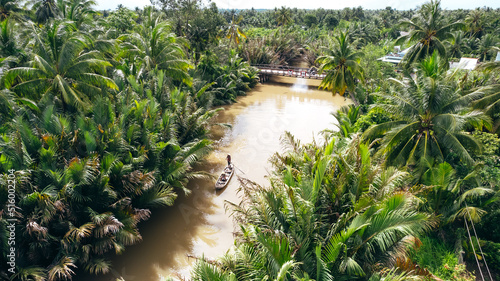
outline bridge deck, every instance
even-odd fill
[[[270,75],[275,75],[293,77],[311,78],[318,79],[322,79],[327,75],[323,74],[318,74],[316,69],[312,70],[308,68],[295,67],[279,65],[268,65],[256,64],[251,66],[253,66],[259,69],[259,73]]]

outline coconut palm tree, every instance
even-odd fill
[[[19,18],[15,15],[18,15],[22,10],[19,6],[20,1],[18,0],[0,0],[0,21],[3,21],[13,15],[15,16],[13,18]]]
[[[354,22],[349,25],[349,32],[351,43],[361,46],[367,45],[368,43],[372,43],[378,40],[378,36],[379,32],[374,24],[364,23]]]
[[[364,135],[365,139],[370,141],[382,136],[379,153],[385,155],[386,165],[404,166],[417,164],[422,158],[433,158],[439,162],[445,161],[452,151],[464,162],[470,164],[474,162],[471,155],[472,151],[480,151],[480,146],[472,136],[464,131],[465,127],[470,124],[479,126],[490,123],[488,119],[481,111],[473,111],[469,106],[480,94],[471,94],[461,95],[452,75],[446,75],[446,62],[439,58],[436,51],[432,56],[427,58],[418,65],[418,70],[415,79],[408,77],[407,82],[398,80],[392,80],[396,85],[397,92],[392,93],[378,93],[374,95],[382,99],[376,106],[392,116],[394,121],[387,122],[373,126],[366,131]]]
[[[404,35],[397,39],[396,45],[404,43],[411,44],[411,48],[405,55],[403,59],[404,62],[407,67],[411,66],[414,62],[422,60],[427,56],[432,55],[434,51],[437,51],[442,58],[447,59],[447,52],[444,43],[444,41],[451,38],[451,31],[463,27],[464,23],[458,22],[448,23],[443,15],[440,6],[440,1],[431,0],[431,1],[423,5],[416,15],[411,19],[402,20],[400,24],[403,27],[409,27],[409,35]]]
[[[243,18],[241,15],[236,20],[234,14],[233,17],[231,21],[227,27],[226,28],[225,35],[227,39],[229,39],[230,42],[234,42],[235,46],[238,46],[243,37],[245,39],[247,38],[245,34],[239,25]]]
[[[1,90],[0,93],[0,120],[3,124],[7,124],[11,119],[14,115],[14,110],[16,105],[13,93],[7,90]]]
[[[107,89],[117,89],[116,84],[109,78],[105,76],[106,68],[112,65],[104,60],[100,52],[91,50],[92,44],[88,37],[76,32],[73,24],[63,21],[54,21],[41,32],[37,27],[33,26],[33,33],[36,51],[28,67],[19,67],[11,69],[7,72],[4,78],[5,85],[21,97],[28,97],[36,100],[48,98],[53,95],[61,103],[63,110],[67,110],[69,106],[85,109],[89,107],[90,98],[102,94]]]
[[[480,98],[474,102],[474,108],[484,110],[485,113],[493,119],[494,123],[493,122],[492,132],[498,132],[500,128],[500,121],[496,113],[500,110],[500,83],[496,83],[489,85],[480,87],[475,90],[476,94],[480,95]],[[500,62],[489,62],[483,64],[479,66],[479,70],[488,71],[492,71],[497,74],[500,70]]]
[[[18,65],[23,65],[28,59],[28,57],[23,47],[24,47],[26,42],[23,37],[18,35],[22,29],[15,21],[15,17],[10,17],[0,22],[0,72],[4,73],[10,68],[14,67]]]
[[[60,1],[57,3],[58,9],[61,13],[61,17],[66,19],[75,23],[77,27],[81,26],[83,22],[90,20],[88,16],[94,14],[98,13],[92,8],[97,4],[94,0],[72,0],[68,1]]]
[[[183,48],[188,43],[182,39],[177,37],[171,30],[171,26],[166,22],[162,22],[161,18],[157,17],[146,25],[141,26],[138,33],[130,34],[121,36],[120,40],[122,41],[121,46],[124,50],[123,57],[127,57],[131,59],[137,58],[141,61],[139,74],[145,75],[145,71],[150,71],[156,69],[163,70],[170,79],[178,83],[181,82],[190,85],[191,81],[188,71],[192,66],[190,62],[186,59],[186,55]]]
[[[484,13],[481,9],[477,9],[469,12],[469,13],[465,19],[466,26],[470,37],[480,38],[483,35],[486,24],[485,23],[485,18]]]
[[[214,96],[215,100],[213,101],[215,105],[231,103],[235,101],[237,96],[244,95],[245,91],[256,84],[257,78],[257,69],[251,66],[237,55],[235,50],[230,51],[230,58],[222,67],[217,60],[219,59],[212,54],[207,54],[207,56],[203,57],[198,67],[202,72],[202,76],[205,81],[214,81],[215,83],[209,90]]]
[[[284,27],[282,26],[287,26],[292,23],[292,19],[291,17],[290,10],[284,6],[283,5],[280,9],[275,11],[275,17],[278,24],[278,26]]]
[[[498,37],[497,37],[492,34],[485,34],[479,41],[479,49],[477,50],[479,54],[480,61],[485,62],[486,62],[495,56],[499,49],[497,46],[497,42],[499,41]]]
[[[464,36],[464,32],[462,31],[457,31],[451,34],[453,35],[447,43],[446,47],[448,51],[448,55],[452,58],[461,58],[464,52],[466,53],[470,52],[470,50],[467,45]]]
[[[340,32],[339,36],[335,36],[336,44],[328,48],[324,48],[327,54],[318,57],[316,61],[320,64],[319,72],[320,74],[326,72],[326,76],[322,81],[319,88],[327,89],[335,93],[342,95],[347,91],[357,107],[359,103],[354,95],[354,91],[358,82],[363,80],[363,70],[359,64],[359,60],[363,55],[363,53],[355,51],[349,44],[349,37],[348,33]]]
[[[40,1],[30,0],[31,3],[33,3],[32,8],[35,12],[35,18],[37,23],[44,23],[50,19],[52,18],[56,18],[60,13],[56,0],[42,0]]]

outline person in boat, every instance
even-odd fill
[[[227,179],[226,174],[222,174],[220,178],[220,181],[223,182],[227,181]]]
[[[309,74],[312,75],[316,75],[317,74],[317,70],[313,65],[309,70]]]
[[[232,167],[231,166],[227,166],[224,170],[225,172],[230,173],[232,171]]]
[[[227,165],[230,166],[231,162],[231,157],[229,153],[226,158],[227,162]]]

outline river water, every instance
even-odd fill
[[[237,177],[245,177],[262,185],[266,185],[266,177],[271,166],[267,161],[276,151],[281,151],[280,138],[286,130],[303,142],[309,142],[315,139],[322,139],[318,134],[323,129],[335,129],[331,112],[348,103],[343,97],[335,96],[328,92],[316,90],[321,81],[297,78],[274,77],[269,82],[259,85],[246,96],[238,98],[238,103],[224,107],[218,117],[218,122],[231,124],[231,128],[215,130],[216,148],[197,169],[216,175],[224,168],[226,155],[230,153],[234,164],[238,169],[226,188],[220,192],[214,191],[214,180],[192,180],[188,187],[193,193],[188,196],[180,195],[172,207],[154,210],[150,219],[139,226],[144,241],[136,245],[128,247],[124,253],[113,258],[113,271],[104,276],[75,276],[74,281],[115,280],[120,277],[127,281],[160,281],[165,276],[171,275],[186,278],[196,257],[214,258],[223,254],[234,244],[233,234],[237,229],[224,206],[226,201],[239,203]]]

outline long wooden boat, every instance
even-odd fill
[[[226,166],[215,184],[215,189],[218,190],[222,189],[227,186],[227,185],[231,178],[234,172],[234,166],[235,165],[231,164],[227,166]],[[223,180],[223,176],[225,176],[225,180]]]

